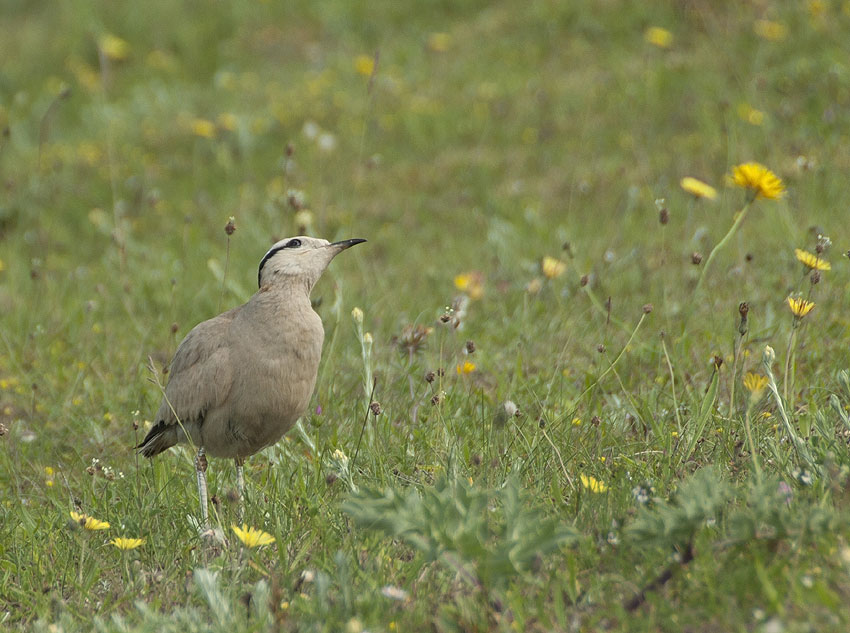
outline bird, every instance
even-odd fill
[[[291,428],[307,409],[316,383],[324,336],[323,324],[310,301],[311,290],[334,257],[343,251],[367,240],[358,238],[334,242],[305,235],[278,240],[261,258],[258,270],[258,290],[246,303],[196,325],[180,343],[171,362],[163,397],[151,429],[135,448],[145,457],[151,458],[179,443],[189,443],[197,449],[195,464],[201,513],[201,528],[209,532],[206,476],[207,456],[231,458],[235,460],[240,522],[244,495],[243,465],[246,458],[275,443]]]

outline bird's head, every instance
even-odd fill
[[[367,240],[356,238],[331,243],[324,239],[301,236],[283,239],[274,244],[260,261],[258,273],[258,283],[261,288],[265,285],[286,282],[300,282],[305,283],[309,292],[333,258],[342,251]]]

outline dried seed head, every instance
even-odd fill
[[[327,485],[329,486],[334,484],[338,477],[336,473],[331,472],[326,476],[325,480]]]
[[[179,329],[179,325],[176,321],[171,324],[170,330],[172,334],[176,334]]]
[[[580,281],[580,285],[581,287],[585,287],[588,283],[589,279],[589,275],[585,274],[581,276]]]
[[[740,320],[738,330],[740,335],[743,336],[747,334],[748,328],[748,317],[749,307],[748,302],[741,302],[739,305],[739,310]]]
[[[467,340],[465,346],[465,350],[467,354],[473,354],[475,351],[475,345],[473,341],[471,340]]]
[[[831,239],[825,235],[819,234],[817,237],[816,247],[815,251],[819,254],[823,254],[831,245]]]
[[[451,320],[451,315],[448,311],[444,313],[439,317],[439,321],[443,324],[448,324]]]
[[[373,401],[370,405],[370,409],[373,415],[376,417],[382,413],[382,408],[379,402],[375,401]]]
[[[439,368],[437,371],[437,375],[441,377],[445,376],[445,368]]]
[[[597,345],[596,349],[598,353],[604,353],[606,348],[604,344],[601,343]]]
[[[697,265],[701,263],[703,257],[701,253],[694,251],[691,256],[691,260],[692,264]]]
[[[664,225],[668,224],[670,218],[668,209],[665,207],[659,210],[659,220],[660,224]]]
[[[591,424],[595,427],[599,427],[601,423],[601,419],[598,415],[594,415],[591,419]]]
[[[722,366],[723,362],[723,361],[722,357],[718,355],[714,355],[713,358],[713,363],[716,369],[718,369]]]
[[[810,281],[812,285],[814,285],[818,284],[821,279],[821,274],[819,270],[812,270],[810,277]]]
[[[538,421],[538,425],[540,429],[545,429],[546,425],[546,422],[544,418],[540,418]]]
[[[440,392],[440,393],[434,395],[431,399],[431,404],[436,406],[437,405],[441,404],[444,398],[444,392]]]
[[[650,303],[648,303],[644,305],[642,309],[644,314],[648,314],[652,312],[653,310],[653,305]]]
[[[424,378],[427,383],[432,383],[435,379],[435,372],[433,371],[427,371],[425,374]]]
[[[753,261],[754,257],[755,256],[751,253],[747,253],[745,256],[745,261],[749,263],[749,262]]]
[[[235,216],[230,216],[225,226],[225,232],[229,237],[236,231]]]
[[[8,428],[2,423],[0,423],[0,438],[8,433]]]
[[[433,331],[433,327],[426,327],[420,324],[408,325],[403,328],[402,332],[395,340],[401,352],[406,353],[411,356],[419,352],[424,346],[428,337]]]

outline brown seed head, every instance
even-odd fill
[[[653,310],[653,305],[650,303],[648,303],[644,305],[642,309],[644,314],[648,314],[652,312]]]
[[[580,281],[580,286],[583,287],[587,285],[589,280],[589,275],[585,274],[581,276]]]
[[[745,261],[749,263],[750,262],[754,259],[754,255],[751,253],[747,253],[745,256]]]
[[[594,415],[591,419],[591,423],[594,427],[598,427],[601,423],[601,419],[598,415]]]
[[[749,307],[748,302],[743,302],[739,304],[739,308],[740,320],[738,330],[740,335],[743,336],[747,334],[748,328],[748,317]]]
[[[713,359],[713,363],[716,369],[718,369],[722,366],[723,362],[723,358],[718,355],[714,355]]]
[[[467,354],[471,354],[475,352],[475,345],[473,341],[472,340],[468,340],[465,345],[465,349]]]
[[[230,236],[236,231],[235,217],[230,216],[224,230],[227,235]]]
[[[598,353],[604,353],[606,348],[604,344],[601,343],[597,345],[596,349]]]
[[[377,417],[377,416],[381,414],[382,410],[380,403],[376,401],[373,401],[370,405],[370,409],[373,415]]]
[[[814,285],[818,284],[821,279],[821,274],[819,270],[812,270],[810,277],[810,281],[812,285]]]
[[[664,208],[660,209],[659,214],[659,222],[664,225],[668,224],[670,218],[668,210],[665,206]]]
[[[170,328],[170,330],[172,334],[176,334],[179,329],[179,326],[177,322],[173,322]]]
[[[694,251],[691,256],[691,260],[692,264],[697,265],[701,263],[703,257],[701,253]]]
[[[435,372],[433,371],[427,371],[425,374],[424,378],[426,382],[431,383],[435,380]]]

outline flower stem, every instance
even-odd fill
[[[748,200],[743,207],[728,232],[714,247],[710,253],[704,265],[694,293],[695,298],[698,295],[704,281],[707,272],[715,256],[728,242],[737,231],[739,227],[743,222],[751,205],[752,200]]]
[[[783,380],[783,398],[786,402],[791,410],[793,410],[793,403],[788,399],[789,393],[789,375],[792,370],[793,372],[793,359],[795,347],[797,328],[795,323],[790,336],[786,353],[786,357]],[[793,392],[793,380],[791,386]]]

